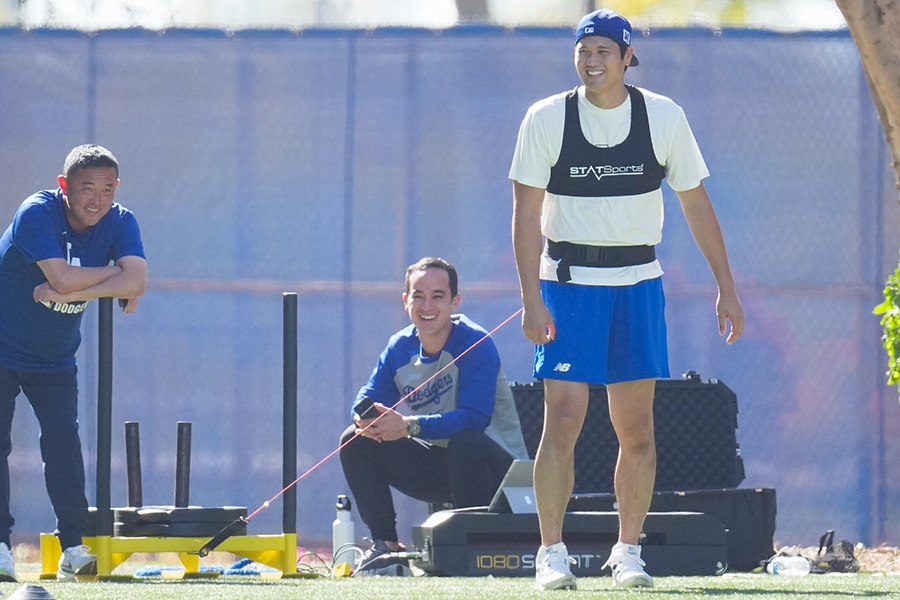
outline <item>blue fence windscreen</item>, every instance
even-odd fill
[[[25,196],[54,184],[69,148],[90,141],[109,147],[122,163],[118,200],[138,214],[150,267],[150,288],[134,316],[115,315],[113,506],[125,505],[124,420],[141,422],[145,504],[172,504],[177,420],[193,422],[191,504],[206,506],[242,505],[254,509],[281,489],[281,291],[299,292],[299,470],[304,471],[335,449],[357,388],[365,381],[390,334],[407,324],[400,300],[404,267],[425,254],[447,257],[461,274],[461,310],[490,330],[521,306],[510,237],[511,187],[507,174],[519,124],[530,103],[576,85],[570,30],[473,27],[441,31],[389,29],[251,32],[189,31],[0,31],[0,212],[4,228]],[[827,528],[852,541],[900,544],[900,416],[895,390],[886,388],[878,319],[870,314],[897,254],[883,221],[895,198],[889,155],[853,41],[846,32],[805,34],[687,29],[659,31],[636,41],[641,67],[627,71],[627,81],[674,98],[685,110],[713,175],[706,182],[721,223],[748,318],[744,338],[729,348],[716,333],[714,282],[671,191],[666,187],[666,227],[659,253],[665,272],[671,370],[723,381],[737,393],[740,411],[738,437],[746,467],[745,486],[777,489],[777,541],[812,545]],[[43,484],[34,418],[21,402],[15,421],[12,502],[20,534],[52,530],[54,522]],[[302,541],[329,538],[335,497],[348,490],[336,458],[298,484],[298,532]],[[96,454],[96,307],[87,311],[79,360],[81,428],[92,503]],[[509,381],[530,382],[532,351],[515,321],[495,334]],[[398,497],[401,537],[426,517],[424,505]],[[280,532],[281,509],[262,511],[251,523],[250,533]]]

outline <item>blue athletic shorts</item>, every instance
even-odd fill
[[[539,378],[555,379],[604,384],[651,378],[669,378],[665,315],[665,301],[661,277],[628,286],[593,286],[541,281],[542,298],[554,319],[557,331],[556,338],[547,344],[536,346],[534,373]]]

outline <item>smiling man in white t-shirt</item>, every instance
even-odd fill
[[[536,459],[534,476],[542,543],[537,556],[536,577],[538,586],[547,589],[576,588],[562,534],[563,517],[574,486],[574,446],[583,425],[591,382],[607,385],[610,415],[620,446],[614,487],[619,505],[619,537],[607,563],[618,587],[651,587],[653,583],[640,557],[639,537],[652,497],[656,465],[652,406],[656,379],[669,376],[661,267],[654,251],[661,239],[663,222],[662,178],[675,190],[693,235],[710,266],[718,287],[716,310],[719,330],[731,344],[741,336],[744,318],[717,218],[702,182],[709,174],[682,109],[668,98],[624,84],[625,68],[637,66],[628,20],[604,8],[584,16],[576,30],[574,63],[583,85],[533,104],[522,122],[510,174],[514,184],[513,240],[524,308],[523,332],[536,345],[534,374],[544,380],[546,406],[544,431]]]

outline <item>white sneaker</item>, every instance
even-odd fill
[[[82,574],[88,570],[92,564],[96,563],[96,555],[89,553],[89,547],[84,545],[70,547],[64,550],[59,562],[59,568],[57,574],[57,579],[61,581],[74,581],[76,574]]]
[[[538,551],[536,559],[536,586],[548,590],[567,588],[572,590],[576,589],[576,578],[570,570],[570,564],[575,564],[575,559],[569,557],[566,546],[562,541],[547,547],[541,546]]]
[[[5,542],[0,542],[0,581],[5,582],[16,582],[15,571],[15,560],[12,552]]]
[[[637,545],[625,544],[620,542],[613,546],[610,556],[601,569],[605,569],[608,565],[612,570],[612,575],[615,586],[628,588],[641,587],[653,587],[653,578],[644,571],[645,562],[640,558],[641,548]]]

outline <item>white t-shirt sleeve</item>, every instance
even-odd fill
[[[564,120],[564,108],[561,114],[558,106],[554,106],[558,101],[558,95],[539,102],[529,108],[521,124],[509,174],[509,178],[525,185],[545,189],[550,179],[551,168],[556,164],[561,149]]]
[[[645,98],[647,98],[648,111],[663,111],[668,114],[658,119],[651,118],[651,128],[655,153],[666,171],[666,181],[676,191],[685,191],[696,187],[710,174],[683,110],[676,104],[670,100],[645,91]]]

